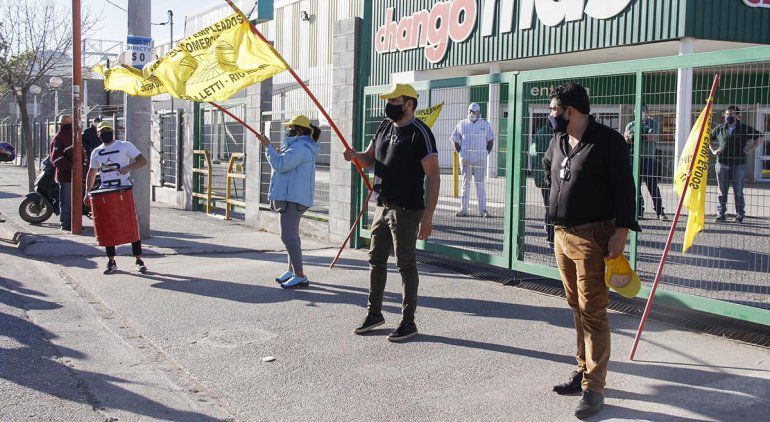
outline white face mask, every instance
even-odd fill
[[[473,113],[470,113],[468,117],[471,122],[476,122],[479,118],[479,116]]]

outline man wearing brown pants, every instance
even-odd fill
[[[560,394],[584,392],[575,412],[576,417],[586,417],[599,411],[603,405],[603,391],[610,354],[610,329],[607,317],[608,291],[604,281],[605,266],[604,257],[613,258],[623,253],[629,230],[641,231],[635,219],[635,191],[626,142],[618,132],[595,121],[590,115],[590,104],[586,90],[578,84],[568,83],[554,89],[551,94],[549,121],[554,130],[554,135],[543,159],[546,183],[550,188],[549,216],[555,225],[555,254],[568,303],[572,309],[577,333],[577,345],[576,356],[578,368],[566,383],[554,386],[553,390]]]

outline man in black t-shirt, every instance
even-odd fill
[[[363,334],[384,323],[381,309],[387,274],[387,262],[391,249],[395,251],[397,265],[403,281],[403,318],[398,328],[389,335],[389,341],[402,341],[417,335],[417,328],[414,319],[419,281],[415,253],[417,239],[426,240],[432,232],[432,219],[438,199],[440,184],[440,173],[435,139],[430,129],[421,121],[414,117],[418,95],[411,85],[395,84],[390,91],[379,96],[388,101],[384,112],[388,118],[382,122],[367,149],[361,153],[350,150],[344,152],[345,159],[349,161],[355,160],[364,168],[374,165],[375,182],[373,187],[377,193],[377,206],[371,228],[370,269],[370,290],[368,304],[368,314],[361,326],[355,329],[355,334]],[[425,199],[424,184],[426,175],[428,180],[427,205]]]

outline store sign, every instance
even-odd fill
[[[436,3],[430,11],[423,9],[410,16],[402,17],[399,22],[394,21],[394,8],[387,8],[385,16],[386,23],[377,30],[375,41],[375,48],[378,53],[384,53],[423,48],[426,59],[431,63],[439,63],[445,56],[449,45],[449,41],[460,42],[467,40],[472,34],[476,26],[477,16],[477,7],[476,0],[453,0]]]
[[[757,8],[770,8],[770,0],[743,0],[743,1],[747,6]]]
[[[375,49],[379,54],[423,48],[426,59],[431,63],[438,63],[445,58],[450,42],[461,43],[472,36],[479,16],[479,8],[477,0],[450,0],[436,3],[430,10],[420,10],[397,21],[394,20],[395,8],[386,9],[384,24],[378,28],[375,38]],[[586,15],[601,20],[612,18],[621,13],[633,0],[518,0],[520,4],[518,21],[520,31],[531,29],[535,15],[543,25],[553,27],[562,23],[582,20]],[[500,34],[512,32],[516,0],[488,0],[483,3],[481,14],[481,31],[483,36],[492,36],[496,20]]]

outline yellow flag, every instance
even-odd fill
[[[705,205],[710,149],[711,105],[712,99],[710,98],[706,106],[695,123],[680,157],[674,180],[674,189],[681,198],[692,160],[696,160],[683,204],[689,211],[682,252],[686,252],[693,244],[695,236],[703,229],[705,220]]]
[[[443,102],[438,105],[415,111],[415,117],[421,120],[430,128],[434,125],[440,114],[444,104]]]
[[[156,78],[173,97],[195,101],[225,101],[242,89],[251,85],[269,78],[285,70],[286,66],[270,45],[264,42],[251,31],[248,22],[243,20],[239,14],[234,14],[199,31],[182,41],[169,53],[144,67],[143,72],[145,77]]]
[[[104,76],[104,84],[105,90],[116,91],[122,91],[134,96],[152,96],[166,93],[166,91],[157,79],[153,78],[147,78],[146,80],[141,71],[135,68],[121,65],[111,68],[105,70],[102,65],[97,65],[91,70]]]

